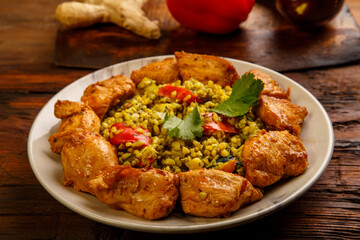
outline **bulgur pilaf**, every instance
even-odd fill
[[[264,127],[260,119],[255,117],[251,111],[242,116],[234,118],[228,118],[228,123],[235,127],[237,133],[226,133],[222,131],[208,132],[201,137],[190,140],[184,140],[167,136],[168,130],[163,125],[166,113],[182,119],[192,111],[197,105],[202,117],[203,122],[220,121],[221,116],[213,111],[211,120],[206,114],[217,105],[229,98],[232,88],[228,86],[223,87],[211,81],[204,83],[191,79],[183,82],[179,80],[171,84],[175,86],[181,86],[191,91],[198,99],[202,99],[202,103],[186,102],[189,95],[182,101],[175,99],[177,91],[170,92],[174,98],[159,96],[158,91],[165,85],[157,85],[155,81],[145,77],[137,86],[137,94],[133,98],[123,101],[109,111],[102,122],[100,134],[108,140],[119,131],[116,127],[110,127],[115,123],[122,123],[151,138],[151,144],[143,147],[144,143],[141,141],[121,143],[118,147],[118,158],[120,164],[136,167],[143,166],[151,163],[153,167],[177,173],[195,169],[208,168],[220,169],[231,160],[236,160],[235,174],[244,175],[243,164],[241,158],[242,146],[247,139],[258,134]],[[150,130],[144,132],[144,128]]]
[[[255,70],[251,70],[240,77],[233,66],[224,59],[213,56],[175,52],[175,59],[155,62],[132,72],[131,79],[123,75],[117,75],[89,86],[85,90],[80,102],[73,102],[66,100],[58,100],[54,109],[55,116],[61,120],[59,131],[48,137],[52,152],[60,154],[64,172],[64,185],[95,195],[99,201],[117,209],[122,209],[136,216],[151,220],[166,217],[172,212],[179,200],[184,213],[201,217],[219,217],[228,216],[239,208],[262,199],[263,192],[260,188],[268,186],[282,179],[298,175],[305,171],[308,165],[306,150],[298,137],[307,112],[306,108],[293,104],[289,97],[290,90],[284,91],[272,77]],[[169,75],[176,76],[177,80],[169,79]],[[294,123],[300,127],[294,129]]]

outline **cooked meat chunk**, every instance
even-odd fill
[[[178,63],[178,68],[183,81],[193,78],[197,80],[205,83],[210,80],[222,86],[232,86],[239,77],[239,76],[232,64],[226,60],[222,58],[214,56],[208,55],[193,54],[182,52],[175,52],[175,56]]]
[[[60,154],[62,150],[65,143],[71,139],[73,134],[79,131],[84,131],[81,129],[73,128],[75,129],[70,129],[60,132],[55,133],[50,136],[48,140],[49,141],[51,150],[53,153]]]
[[[261,95],[266,95],[271,96],[276,98],[289,99],[290,99],[290,91],[289,87],[287,91],[286,91],[282,88],[280,86],[270,75],[264,73],[259,70],[255,69],[254,69],[246,73],[252,73],[256,76],[254,77],[259,79],[264,82],[264,87],[261,93]]]
[[[154,62],[147,65],[138,70],[136,70],[132,71],[131,76],[130,78],[137,84],[138,84],[146,77],[156,81],[159,84],[172,83],[180,79],[180,77],[175,58],[166,58],[166,59],[159,61]]]
[[[90,131],[99,132],[100,130],[100,119],[90,107],[86,104],[82,102],[73,102],[66,100],[62,101],[58,100],[55,105],[54,109],[54,113],[56,117],[61,119],[61,124],[58,130],[60,132],[70,129],[79,128]]]
[[[89,181],[89,186],[92,190],[100,202],[107,204],[116,209],[123,209],[136,216],[151,220],[165,217],[172,212],[175,206],[178,195],[178,185],[179,183],[177,175],[158,169],[149,169],[151,170],[138,169],[123,165],[120,165],[109,169],[104,173],[93,180]]]
[[[86,130],[90,131],[99,132],[100,130],[100,119],[90,107],[86,104],[82,102],[74,102],[66,100],[62,101],[58,100],[54,107],[54,113],[56,117],[61,119],[61,124],[57,132],[49,137],[49,142],[51,146],[51,150],[55,153],[60,153],[62,148],[68,137],[76,131]]]
[[[215,217],[228,216],[233,212],[243,206],[251,203],[260,200],[263,196],[260,190],[253,187],[249,181],[241,176],[219,170],[209,169],[209,170],[202,169],[179,173],[180,179],[180,198],[183,211],[188,214],[196,216],[207,217]]]
[[[295,104],[286,99],[280,99],[264,95],[259,98],[259,105],[257,109],[257,114],[269,129],[274,130],[288,130],[297,136],[300,136],[302,125],[304,120],[308,113],[305,107],[302,107]]]
[[[118,160],[115,147],[113,146],[98,133],[86,131],[77,131],[70,135],[68,141],[66,141],[61,152],[61,159],[64,172],[64,185],[71,186],[75,189],[80,191],[93,193],[88,186],[88,182],[104,172],[108,168],[118,165]]]
[[[90,108],[89,106],[82,102],[74,102],[67,100],[57,100],[57,101],[54,106],[54,113],[55,117],[59,119],[63,119],[67,118],[72,115],[88,109]]]
[[[113,107],[120,102],[128,98],[132,97],[135,93],[135,86],[134,82],[130,79],[123,75],[118,75],[104,81],[100,81],[87,87],[83,95],[80,100],[86,103],[93,109],[100,119],[102,119],[109,109]]]
[[[245,177],[255,186],[262,187],[268,186],[276,182],[282,178],[299,175],[305,171],[308,165],[306,149],[298,138],[287,131],[268,131],[262,130],[258,135],[251,138],[244,144],[242,152],[242,159],[244,163],[246,173]]]

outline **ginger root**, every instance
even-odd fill
[[[87,27],[97,23],[113,23],[134,33],[150,39],[158,39],[162,35],[157,21],[152,21],[147,18],[142,8],[147,0],[84,0],[81,2],[65,2],[61,4],[56,8],[55,15],[56,19],[66,27],[71,28]]]

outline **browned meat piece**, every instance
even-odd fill
[[[208,55],[193,54],[182,52],[175,52],[175,56],[178,63],[178,68],[183,81],[193,78],[199,81],[203,82],[207,82],[210,80],[222,86],[232,86],[239,77],[239,76],[232,64],[226,60],[222,58],[214,56]]]
[[[118,75],[103,81],[98,82],[87,87],[82,96],[80,100],[86,103],[93,109],[100,119],[102,119],[109,109],[113,107],[120,102],[131,97],[135,94],[135,86],[134,82],[130,79],[123,75]]]
[[[91,108],[84,103],[82,102],[74,102],[67,100],[57,100],[57,101],[54,106],[54,113],[55,117],[59,119],[63,119],[67,118],[72,115],[88,109],[89,108]]]
[[[60,153],[62,148],[68,137],[76,131],[81,130],[86,130],[90,131],[99,132],[100,130],[100,119],[90,107],[86,104],[82,102],[73,102],[66,100],[62,101],[58,100],[54,107],[54,113],[56,117],[61,119],[61,124],[57,132],[49,137],[49,142],[51,146],[51,150],[55,153]]]
[[[175,58],[168,58],[161,61],[157,61],[149,64],[141,68],[142,69],[132,71],[131,76],[130,78],[137,84],[138,84],[146,77],[156,81],[159,84],[172,83],[180,79],[180,77]]]
[[[229,216],[233,212],[243,206],[251,203],[260,200],[263,196],[260,190],[253,187],[249,181],[241,176],[219,170],[209,169],[209,170],[202,169],[179,173],[180,181],[180,198],[183,211],[188,214],[196,216],[207,217],[212,217]]]
[[[308,165],[306,149],[298,138],[287,131],[268,131],[262,130],[258,135],[251,138],[244,144],[242,152],[242,159],[244,163],[246,174],[245,176],[254,186],[263,187],[269,186],[282,178],[299,175],[305,171]]]
[[[252,73],[256,76],[254,77],[257,78],[263,81],[264,85],[264,87],[261,93],[261,95],[266,95],[278,98],[289,99],[290,101],[290,89],[288,88],[289,89],[285,92],[286,91],[282,88],[280,86],[270,75],[264,73],[259,70],[255,69],[253,69],[246,73]]]
[[[80,191],[93,193],[88,186],[88,182],[104,172],[108,168],[118,165],[118,160],[116,151],[114,146],[113,146],[98,133],[86,131],[77,131],[70,135],[68,141],[66,141],[61,152],[61,159],[64,172],[64,185],[71,186],[75,189]]]
[[[100,122],[101,122],[99,118],[91,108],[86,104],[82,102],[73,102],[66,100],[62,101],[58,100],[54,107],[54,113],[56,117],[62,119],[61,124],[58,130],[58,132],[64,131],[70,129],[79,128],[91,131],[100,132]]]
[[[260,118],[270,130],[288,130],[297,136],[300,136],[302,124],[303,124],[304,120],[308,113],[305,107],[302,107],[295,104],[286,99],[280,99],[264,95],[259,98],[259,105],[257,109],[257,113]]]
[[[123,165],[120,165],[109,169],[103,174],[99,176],[95,179],[89,182],[89,186],[97,197],[100,202],[107,204],[116,209],[123,209],[136,216],[151,220],[165,217],[171,213],[175,206],[178,195],[178,185],[179,183],[177,175],[158,169],[149,169],[151,170],[138,169]]]
[[[60,154],[66,142],[70,140],[72,137],[72,135],[78,131],[82,131],[82,129],[78,129],[74,128],[75,129],[68,129],[68,130],[56,133],[50,136],[48,140],[50,144],[51,150],[53,153]]]

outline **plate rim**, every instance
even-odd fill
[[[41,109],[35,118],[31,127],[28,137],[27,149],[30,165],[36,177],[40,183],[50,195],[63,205],[75,212],[85,217],[101,223],[116,227],[132,230],[146,232],[174,234],[183,233],[190,233],[212,231],[228,228],[248,223],[259,219],[269,215],[274,212],[281,209],[293,202],[307,192],[312,187],[325,171],[332,157],[335,141],[334,136],[334,132],[331,121],[325,109],[312,93],[295,81],[284,75],[271,69],[252,63],[237,59],[222,57],[232,63],[237,62],[241,64],[249,65],[260,70],[264,70],[273,74],[280,76],[305,91],[317,105],[320,109],[322,114],[325,118],[329,133],[329,146],[324,160],[319,169],[304,186],[300,188],[284,200],[277,203],[259,212],[255,212],[240,218],[229,219],[225,221],[206,223],[189,226],[163,226],[160,224],[154,225],[143,225],[136,223],[127,223],[124,221],[115,221],[91,212],[85,212],[77,208],[76,205],[68,201],[54,192],[46,183],[42,178],[35,165],[35,158],[32,150],[35,131],[35,126],[43,112],[48,106],[57,96],[61,92],[75,85],[80,81],[98,73],[111,68],[115,68],[121,65],[131,64],[135,62],[160,60],[169,57],[174,57],[174,55],[161,55],[135,59],[114,64],[89,73],[67,85],[51,97]]]

